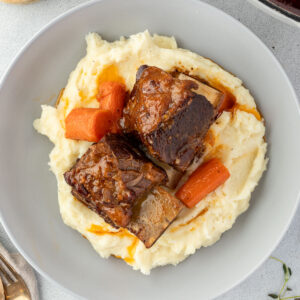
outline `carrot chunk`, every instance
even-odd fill
[[[109,131],[112,133],[117,134],[122,132],[121,127],[114,119],[113,122]]]
[[[187,207],[192,208],[207,195],[213,191],[218,187],[224,183],[230,176],[228,169],[223,165],[219,159],[215,158],[206,162],[201,165],[192,173],[188,179],[176,193],[176,197],[178,197]]]
[[[68,115],[65,120],[65,137],[69,139],[81,140],[85,140],[91,142],[98,142],[110,129],[113,123],[113,117],[111,112],[107,110],[103,110],[94,108],[74,108]]]
[[[100,84],[97,98],[99,102],[99,108],[102,109],[111,111],[115,120],[117,121],[121,118],[123,109],[125,103],[126,91],[125,85],[118,82],[108,81]]]

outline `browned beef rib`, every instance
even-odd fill
[[[177,79],[170,74],[156,67],[141,66],[137,73],[137,79],[129,100],[123,112],[124,117],[122,123],[123,127],[126,132],[135,134],[142,142],[152,156],[163,162],[175,167],[178,171],[185,171],[192,161],[196,154],[200,153],[203,148],[203,139],[214,119],[215,115],[215,111],[213,106],[205,97],[194,92],[193,89],[197,89],[197,85],[194,81]]]
[[[130,221],[132,214],[132,210],[137,201],[150,191],[153,187],[166,181],[166,174],[161,168],[157,167],[138,150],[129,144],[128,140],[123,136],[115,134],[107,134],[100,142],[93,144],[69,171],[64,174],[65,180],[72,188],[72,193],[75,197],[104,218],[105,221],[116,227],[126,227]]]
[[[205,84],[200,81],[193,78],[182,73],[177,73],[176,72],[175,77],[181,80],[191,80],[197,84],[197,88],[192,90],[196,93],[205,96],[206,99],[212,104],[216,111],[217,112],[222,104],[222,103],[224,99],[224,94],[216,89],[209,86],[210,85]]]

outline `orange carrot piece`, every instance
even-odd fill
[[[122,132],[121,127],[118,123],[118,122],[114,120],[112,125],[111,126],[109,132],[110,130],[110,132],[115,134],[120,133]]]
[[[117,121],[121,118],[123,109],[125,103],[126,91],[125,85],[118,82],[108,81],[100,84],[97,99],[99,101],[99,105],[100,109],[108,110],[111,111],[116,121]]]
[[[178,197],[187,207],[192,208],[207,195],[213,191],[218,187],[224,183],[230,176],[228,169],[223,165],[219,159],[215,158],[206,162],[201,165],[192,173],[188,179],[176,193],[176,197]]]
[[[74,108],[68,115],[65,120],[65,137],[69,139],[82,140],[93,142],[98,142],[110,129],[113,123],[113,117],[110,111],[93,108]]]

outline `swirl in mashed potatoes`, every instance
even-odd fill
[[[152,36],[147,31],[110,43],[104,40],[96,33],[87,34],[87,53],[72,73],[56,107],[42,105],[42,116],[33,123],[38,132],[47,136],[55,145],[50,154],[50,168],[57,178],[60,212],[65,223],[78,231],[89,240],[93,247],[102,257],[106,258],[112,255],[124,260],[136,270],[148,275],[152,268],[168,264],[177,264],[193,253],[200,247],[214,244],[226,230],[230,229],[238,216],[248,208],[251,194],[261,177],[267,163],[266,155],[267,145],[264,139],[265,131],[264,122],[256,108],[255,101],[246,88],[242,86],[242,81],[211,61],[187,50],[178,48],[174,38],[156,35]],[[91,144],[90,142],[69,140],[64,137],[64,119],[74,107],[98,107],[96,96],[99,83],[108,80],[120,81],[126,84],[127,89],[131,90],[135,82],[136,70],[143,64],[156,66],[166,71],[180,70],[204,80],[213,86],[221,86],[232,94],[237,101],[233,110],[223,112],[211,127],[205,143],[206,147],[203,158],[219,157],[231,173],[231,177],[220,187],[210,194],[191,209],[185,208],[166,231],[151,248],[146,249],[143,243],[125,229],[118,230],[105,223],[102,218],[72,196],[70,186],[65,182],[63,174],[73,166],[77,158],[84,154]]]

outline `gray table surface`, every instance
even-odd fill
[[[207,2],[223,10],[237,19],[253,31],[272,51],[284,67],[299,97],[300,93],[300,30],[289,26],[278,21],[258,10],[245,0],[204,0]],[[42,0],[29,5],[10,5],[0,3],[0,77],[21,47],[43,26],[55,17],[73,7],[85,2],[87,0]],[[272,260],[267,260],[259,269],[241,284],[217,299],[228,300],[253,300],[268,299],[268,293],[279,291],[283,278],[281,265]],[[293,288],[294,292],[300,294],[300,206],[291,225],[285,236],[272,255],[284,260],[293,269],[293,275],[288,286]],[[58,285],[47,280],[37,273],[37,277],[41,298],[47,300],[69,300],[79,299]],[[9,251],[16,251],[9,238],[0,224],[0,240]]]

